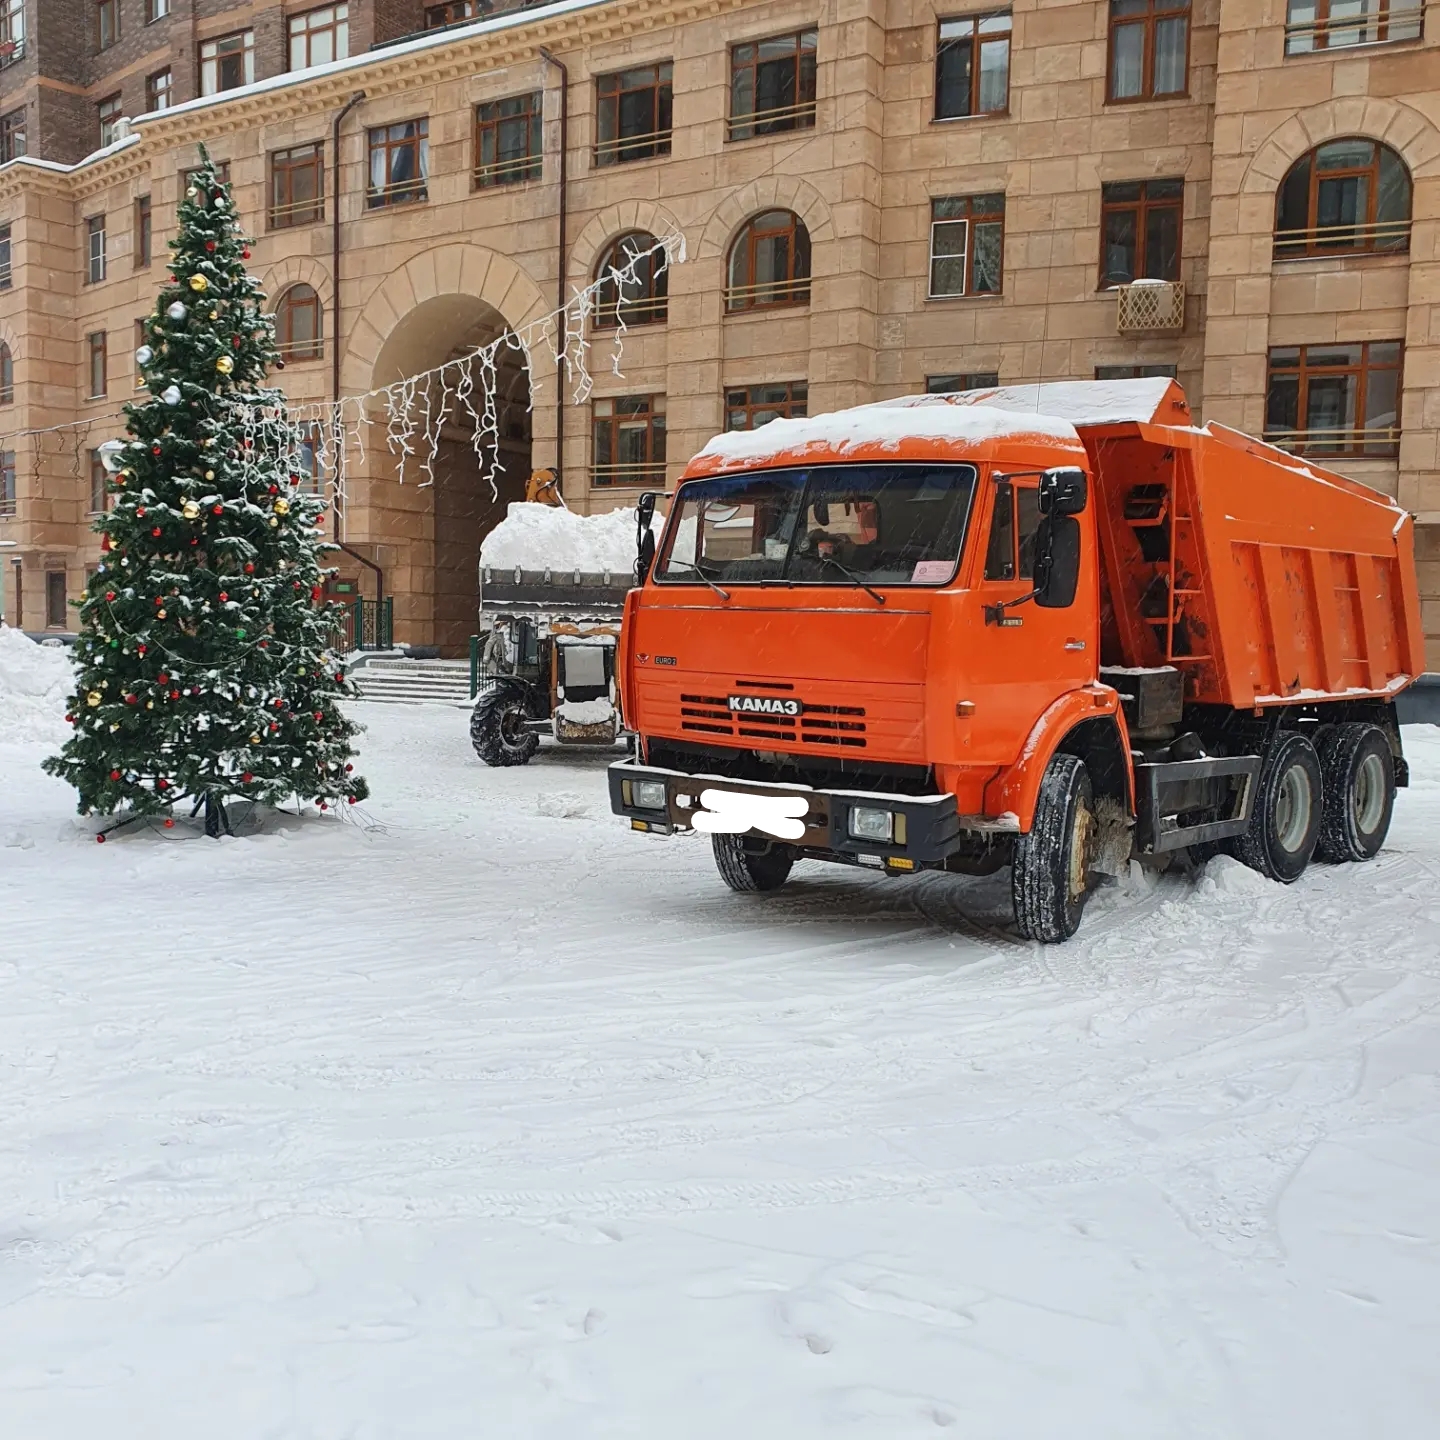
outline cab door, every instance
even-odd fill
[[[1039,526],[1038,475],[991,478],[989,515],[970,605],[957,708],[960,750],[967,764],[1011,765],[1018,758],[1036,721],[1058,697],[1089,682],[1095,674],[1098,633],[1093,525],[1088,514],[1081,516],[1082,548],[1080,579],[1073,605],[1062,609],[1043,609],[1028,597],[1034,589],[1036,536]]]

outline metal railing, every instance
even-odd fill
[[[727,122],[729,140],[734,140],[813,127],[816,122],[816,102],[812,100],[798,104],[729,116]]]
[[[1303,259],[1359,253],[1406,253],[1410,248],[1411,221],[1407,219],[1278,230],[1274,231],[1274,254],[1276,259]]]
[[[287,362],[324,359],[323,340],[317,339],[294,341],[277,344],[276,349],[279,357]]]
[[[673,131],[668,129],[596,141],[593,147],[592,157],[595,164],[600,166],[670,154]]]
[[[325,219],[325,206],[323,198],[316,197],[282,204],[272,204],[268,211],[268,224],[271,229],[290,228],[305,224],[318,223]]]
[[[428,176],[413,180],[396,182],[377,187],[373,185],[367,189],[367,208],[377,208],[426,200],[428,193]]]
[[[360,599],[343,606],[337,618],[336,634],[332,643],[346,653],[358,650],[387,650],[393,648],[393,596],[379,601]]]
[[[663,482],[667,465],[664,461],[645,462],[620,462],[609,464],[592,464],[591,476],[592,484],[613,487],[633,486],[638,487]]]
[[[1307,54],[1357,46],[1388,43],[1419,38],[1423,27],[1423,0],[1368,0],[1359,12],[1343,16],[1287,23],[1285,27],[1285,55]]]
[[[541,154],[528,154],[476,165],[473,170],[473,181],[476,188],[484,188],[522,181],[541,178],[543,158]]]
[[[1397,455],[1401,431],[1399,426],[1372,426],[1368,427],[1313,427],[1301,429],[1284,429],[1266,428],[1262,438],[1276,447],[1298,455],[1364,458],[1393,458]]]
[[[728,285],[724,293],[726,311],[740,311],[761,308],[809,304],[811,279],[807,276],[792,279],[767,281],[742,286]]]

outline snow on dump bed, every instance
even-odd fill
[[[0,622],[0,744],[58,739],[65,735],[64,713],[66,697],[74,677],[67,648],[37,644],[20,632]]]
[[[586,517],[564,508],[529,502],[510,503],[506,518],[482,540],[481,565],[498,569],[514,569],[621,574],[631,572],[636,558],[636,515],[630,507]]]
[[[918,439],[974,444],[1007,436],[1041,436],[1078,446],[1078,436],[1070,421],[1046,414],[1019,415],[1008,409],[951,405],[945,397],[923,396],[895,402],[866,405],[805,418],[773,420],[757,431],[728,432],[714,437],[698,454],[696,460],[715,459],[725,463],[761,463],[812,446],[833,454],[872,448],[895,449],[904,441]]]
[[[1042,414],[1073,425],[1152,421],[1172,381],[1162,376],[1122,380],[1053,382],[964,391],[948,395],[918,395],[880,402],[880,406],[907,409],[941,404],[983,408],[1030,415]]]

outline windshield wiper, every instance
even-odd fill
[[[878,604],[882,605],[886,604],[886,597],[868,584],[832,555],[824,555],[820,557],[824,563],[835,567],[851,580],[854,585],[866,591]]]
[[[695,564],[671,559],[667,565],[666,569],[680,568],[693,572],[705,584],[724,600],[728,601],[730,597],[729,592],[723,589],[711,579]]]

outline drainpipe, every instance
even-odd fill
[[[558,231],[557,251],[557,311],[563,311],[566,302],[568,119],[568,68],[543,45],[539,50],[541,57],[560,72],[561,95],[560,118]],[[557,429],[555,445],[557,494],[564,496],[564,430],[565,412],[563,380],[557,369],[556,425]]]
[[[336,402],[340,401],[341,369],[341,216],[340,212],[341,182],[340,140],[342,123],[350,112],[366,98],[364,91],[356,91],[334,119],[332,135],[332,284],[332,399]]]

